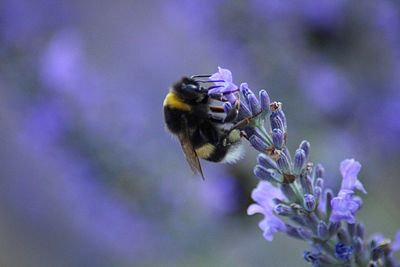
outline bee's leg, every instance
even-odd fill
[[[224,122],[232,122],[237,118],[238,114],[238,110],[234,109],[231,109],[226,115],[225,120],[224,118]]]
[[[232,106],[231,108],[226,115],[224,122],[233,122],[237,118],[239,111],[240,104],[239,100],[236,100],[236,101],[233,108]]]
[[[249,124],[250,124],[251,120],[254,117],[249,117],[244,119],[243,119],[235,124],[234,126],[233,124],[232,130],[235,129],[241,129],[245,127]]]
[[[229,138],[227,138],[230,143],[234,143],[238,142],[241,138],[242,136],[241,131],[237,129],[234,129],[230,131],[227,137]]]
[[[240,136],[246,139],[247,140],[249,140],[249,138],[246,132],[244,131],[240,131]]]

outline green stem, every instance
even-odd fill
[[[265,126],[258,126],[260,127],[255,127],[255,129],[259,130],[259,134],[263,136],[262,137],[266,140],[264,140],[267,144],[267,145],[271,146],[272,144],[272,139],[264,127]]]
[[[291,186],[291,187],[295,193],[297,200],[298,204],[302,205],[304,207],[305,203],[304,205],[304,200],[300,190],[297,185],[296,183],[292,183]]]

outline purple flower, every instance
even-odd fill
[[[237,87],[237,86],[233,84],[232,74],[230,70],[221,68],[222,67],[218,67],[218,72],[213,74],[210,78],[210,80],[223,80],[226,84],[227,86],[232,85],[234,85],[236,89]]]
[[[332,212],[330,218],[330,222],[338,222],[344,220],[351,224],[356,223],[355,214],[359,209],[361,207],[362,203],[361,199],[353,196],[354,192],[351,190],[342,189],[339,193],[337,197],[336,197],[331,200]]]
[[[361,168],[361,164],[353,159],[347,159],[343,161],[342,161],[340,165],[340,170],[343,178],[341,186],[341,190],[352,190],[356,189],[361,191],[366,194],[367,193],[364,187],[361,182],[357,179],[357,176]]]
[[[259,227],[264,231],[263,235],[266,240],[271,241],[273,240],[273,234],[277,232],[286,232],[286,225],[273,213],[273,209],[275,205],[273,201],[274,198],[283,199],[284,197],[280,190],[269,183],[270,182],[261,181],[256,188],[252,191],[252,198],[256,203],[249,206],[247,211],[248,215],[252,215],[256,213],[260,213],[265,216],[263,220],[259,223]]]
[[[391,242],[391,247],[393,251],[397,251],[400,250],[400,230],[398,231],[397,232],[392,243]]]
[[[331,200],[332,212],[330,219],[330,221],[337,222],[341,220],[344,220],[353,225],[356,221],[355,217],[355,213],[358,211],[362,204],[361,198],[354,196],[354,188],[363,192],[363,193],[367,193],[361,182],[356,178],[361,168],[361,164],[353,159],[347,159],[342,161],[340,165],[340,170],[343,178],[340,190],[337,197],[336,197]]]
[[[235,103],[237,98],[234,93],[238,91],[238,86],[234,84],[232,78],[232,74],[230,70],[221,68],[222,67],[218,67],[218,72],[211,75],[210,80],[220,81],[224,81],[222,82],[215,82],[216,85],[222,87],[211,88],[208,92],[209,95],[216,95],[220,94],[225,96],[228,101],[233,104]]]

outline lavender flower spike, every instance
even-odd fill
[[[340,167],[342,178],[341,188],[335,198],[332,189],[324,186],[325,171],[321,164],[314,165],[310,156],[310,143],[303,140],[295,153],[293,158],[287,146],[287,120],[280,102],[271,101],[266,91],[260,91],[258,100],[254,93],[249,89],[246,83],[242,83],[240,87],[241,94],[237,94],[238,88],[232,82],[232,76],[229,70],[219,68],[219,72],[210,77],[221,87],[210,89],[218,93],[214,96],[223,98],[225,112],[231,110],[237,103],[230,102],[229,97],[242,100],[239,105],[238,120],[244,120],[249,122],[243,130],[252,146],[260,152],[254,171],[255,176],[261,179],[252,193],[252,199],[256,202],[249,206],[247,212],[249,216],[259,212],[265,216],[259,223],[265,240],[272,241],[276,232],[284,232],[290,237],[306,241],[312,248],[304,253],[304,259],[314,267],[337,266],[355,267],[366,266],[400,266],[398,262],[393,255],[395,251],[400,250],[400,230],[392,242],[387,238],[374,238],[370,241],[366,238],[363,224],[357,221],[356,215],[362,204],[362,199],[355,194],[356,190],[367,193],[362,183],[357,179],[362,165],[353,159],[347,159],[341,162]]]
[[[247,212],[248,215],[252,215],[256,213],[260,213],[264,215],[264,219],[259,223],[259,227],[264,231],[263,235],[266,240],[271,241],[273,240],[273,234],[277,232],[286,232],[287,229],[285,224],[273,213],[273,211],[275,204],[273,201],[274,198],[280,199],[284,199],[283,195],[278,188],[272,186],[269,182],[261,181],[255,189],[253,190],[252,195],[253,200],[257,203],[249,206]]]

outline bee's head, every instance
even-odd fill
[[[192,103],[199,103],[205,101],[208,97],[207,93],[207,89],[201,86],[198,82],[191,78],[185,77],[184,76],[181,80],[176,83],[173,87],[174,89],[177,93],[185,102]]]

